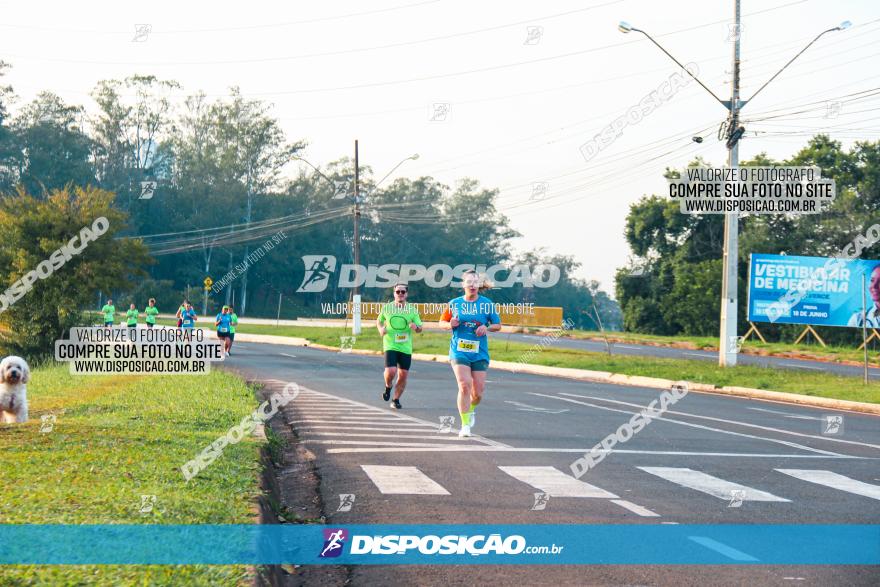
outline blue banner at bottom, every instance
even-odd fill
[[[793,565],[880,565],[880,525],[635,525],[342,525],[0,525],[0,564],[476,564],[488,564],[725,565],[748,564]]]

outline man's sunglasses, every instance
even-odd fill
[[[395,290],[395,294],[406,294],[408,293],[407,290]]]

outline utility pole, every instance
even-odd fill
[[[829,32],[845,30],[852,26],[851,21],[845,21],[820,33],[767,81],[747,100],[741,101],[739,95],[741,19],[740,0],[734,0],[734,22],[733,75],[731,100],[725,101],[720,98],[645,31],[636,27],[625,21],[621,21],[618,26],[619,31],[626,34],[635,31],[641,33],[669,57],[729,111],[727,134],[728,164],[731,169],[738,169],[738,143],[744,132],[739,122],[739,113],[743,106],[750,102],[770,83],[821,37]],[[723,267],[720,317],[719,366],[735,366],[737,361],[736,341],[737,335],[737,314],[738,212],[725,213],[724,228]]]
[[[735,342],[737,334],[738,260],[738,212],[724,214],[723,270],[720,314],[719,365],[723,367],[737,365],[737,355]],[[738,129],[740,69],[740,53],[741,21],[740,0],[734,0],[734,23],[733,74],[731,98],[728,108],[730,112],[728,131],[731,135]],[[728,140],[728,165],[735,175],[738,165],[738,140]]]
[[[359,218],[360,214],[359,205],[359,169],[358,140],[355,140],[354,159],[354,202],[353,252],[355,268],[355,284],[352,297],[353,307],[353,315],[352,334],[356,336],[361,333],[361,297],[359,293],[360,267]]]

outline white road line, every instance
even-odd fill
[[[696,490],[724,500],[731,500],[735,491],[741,492],[742,501],[789,502],[790,500],[753,488],[724,480],[707,474],[687,468],[665,467],[636,467],[646,472],[672,482],[681,486]]]
[[[700,415],[673,410],[669,410],[665,413],[691,417],[694,418],[733,424],[741,426],[782,433],[790,435],[834,442],[849,444],[872,448],[880,449],[880,445],[859,442],[840,439],[826,436],[802,433],[739,421]],[[633,403],[590,396],[561,392],[561,395],[590,399],[642,408],[643,406]],[[866,414],[859,414],[861,415],[870,416]],[[536,394],[532,392],[533,395],[541,395]]]
[[[404,414],[396,413],[395,415],[398,419],[407,421],[429,427],[435,430],[439,430],[441,426],[437,423],[428,421]],[[489,446],[508,449],[509,445],[483,437],[479,435],[472,435],[471,440],[482,442]],[[352,400],[344,400],[351,405],[366,408],[373,408],[373,406]],[[308,389],[308,393],[315,394],[329,398],[335,397],[323,393]],[[301,389],[305,389],[301,385]]]
[[[303,433],[308,433],[314,430],[331,430],[354,431],[381,431],[386,432],[391,431],[386,427],[373,427],[351,426],[341,426],[335,425],[333,426],[307,426],[302,429]],[[413,427],[405,430],[407,432],[433,432],[436,430],[430,427],[418,428]],[[398,431],[403,432],[403,430]]]
[[[378,421],[392,423],[401,421],[390,414],[382,413],[367,415],[349,415],[349,413],[340,414],[336,417],[332,414],[314,414],[303,411],[304,412],[295,413],[297,417],[321,419],[322,418],[331,418],[335,421],[362,422],[366,423],[374,421]],[[407,425],[412,424],[407,421]]]
[[[323,409],[321,410],[305,408],[301,408],[297,410],[300,414],[307,414],[313,416],[317,415],[324,416],[331,416],[340,414],[365,416],[370,415],[387,415],[387,413],[379,410],[372,412],[365,410],[344,409],[336,410],[331,410]]]
[[[867,483],[854,479],[826,470],[777,469],[775,470],[802,480],[846,492],[874,499],[880,500],[880,486]]]
[[[419,447],[424,448],[444,448],[449,445],[442,444],[411,442],[389,441],[344,440],[321,440],[305,439],[300,442],[307,444],[345,445],[384,447],[382,446],[395,446],[413,448]]]
[[[297,356],[286,353],[277,353],[280,355],[285,356],[291,358],[297,358],[295,357]]]
[[[660,517],[660,515],[646,508],[625,500],[616,499],[610,501],[642,517]]]
[[[618,496],[605,490],[576,479],[551,466],[498,466],[499,469],[518,480],[528,484],[535,488],[547,493],[552,497],[606,498],[617,498]]]
[[[699,456],[746,458],[774,458],[807,459],[860,460],[867,458],[843,455],[837,456],[830,456],[810,454],[769,454],[735,453],[698,452],[688,451],[656,451],[642,450],[614,449],[610,452],[617,454],[652,455]],[[558,453],[577,453],[584,454],[590,452],[593,448],[532,448],[480,446],[469,447],[451,447],[446,450],[455,451],[503,452],[535,452]],[[376,452],[399,452],[394,449],[376,449]],[[316,427],[314,428],[337,429],[343,429],[331,426]],[[370,428],[348,428],[354,430],[370,430]],[[330,452],[337,452],[333,448]],[[351,449],[357,453],[358,449]],[[471,440],[478,438],[474,436]],[[431,448],[425,450],[430,452]],[[342,449],[346,451],[350,449]]]
[[[683,355],[692,356],[698,357],[703,359],[712,358],[712,356],[703,354],[685,352],[684,351]]]
[[[396,431],[392,434],[362,433],[342,433],[333,431],[321,432],[316,432],[308,429],[304,434],[316,436],[353,437],[378,438],[390,438],[404,440],[410,439],[446,441],[465,441],[470,439],[459,437],[455,434],[446,434],[436,433],[432,435],[404,434],[400,431]],[[417,432],[425,432],[420,430]]]
[[[361,465],[362,468],[381,493],[386,494],[409,495],[450,495],[448,491],[414,466],[395,466]]]
[[[824,369],[817,367],[812,366],[808,366],[792,363],[783,363],[784,366],[787,366],[793,368],[801,369],[816,370],[821,371]]]
[[[615,348],[622,348],[636,350],[647,350],[643,348],[645,347],[640,347],[621,344],[616,343],[612,343],[612,347]],[[600,343],[598,344],[602,344],[604,343]]]
[[[528,411],[542,413],[557,414],[567,412],[571,410],[565,409],[556,410],[534,406],[515,401],[509,400],[505,400],[505,404],[506,403],[516,406],[518,410],[523,411]]]
[[[359,420],[340,419],[336,420],[303,419],[301,420],[295,420],[290,423],[295,424],[367,424],[379,426],[394,427],[398,426],[406,428],[411,428],[416,427],[423,428],[424,424],[408,423],[403,423],[395,421],[380,421],[375,419]]]
[[[757,562],[759,559],[708,537],[698,536],[688,536],[689,539],[703,546],[721,554],[733,560]]]
[[[822,418],[810,416],[798,415],[780,411],[761,408],[751,407],[747,407],[747,409],[751,410],[764,412],[777,414],[788,418],[812,420],[821,421]]]

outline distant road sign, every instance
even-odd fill
[[[206,277],[204,281],[204,284],[205,290],[209,290],[211,287],[213,283],[213,281],[210,277]]]

